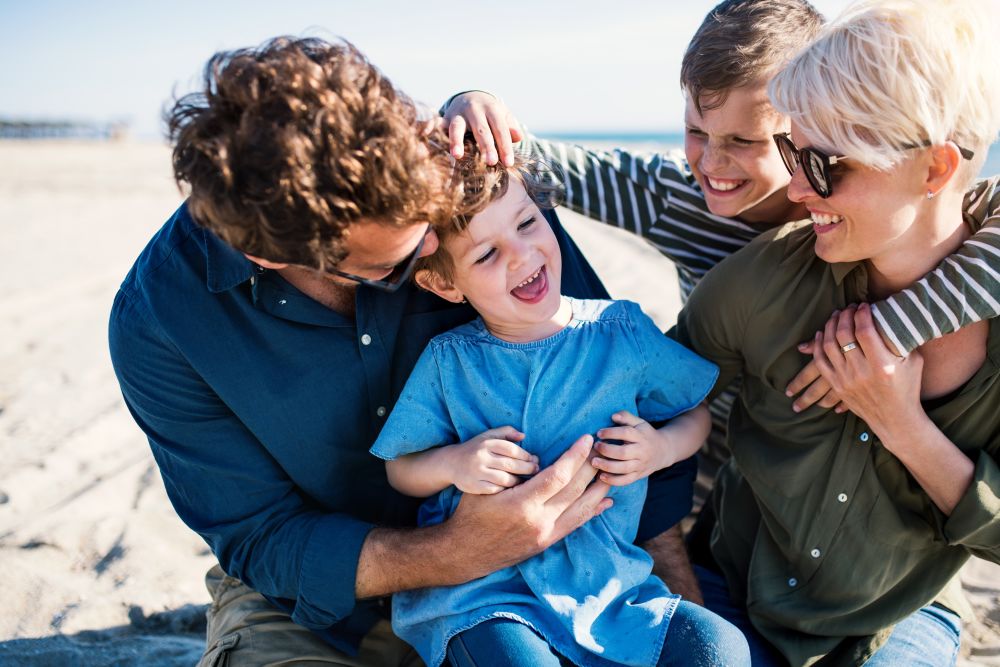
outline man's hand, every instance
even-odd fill
[[[597,472],[588,462],[594,439],[585,434],[554,463],[518,486],[490,495],[464,494],[454,514],[444,523],[426,528],[410,529],[376,528],[370,532],[361,550],[356,579],[357,598],[378,597],[413,588],[460,584],[517,563],[542,551],[611,506],[612,500],[606,497],[610,487],[605,483],[592,480]]]
[[[486,431],[465,442],[448,448],[449,466],[453,484],[464,493],[479,494],[493,494],[521,483],[521,476],[531,475],[538,472],[538,458],[517,445],[526,436],[509,425]]]
[[[514,150],[512,144],[521,141],[523,137],[519,124],[503,103],[493,95],[482,91],[469,91],[453,97],[445,111],[444,119],[447,129],[451,154],[457,159],[464,155],[463,139],[467,131],[472,133],[487,164],[497,164],[498,154],[504,165],[511,167],[514,163]]]

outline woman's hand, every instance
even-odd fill
[[[811,359],[807,364],[786,387],[786,396],[791,398],[800,393],[791,406],[794,412],[800,412],[815,404],[825,408],[833,408],[835,412],[842,413],[848,410],[830,384],[820,373],[815,360]],[[799,352],[812,356],[816,342],[812,340],[798,345]]]
[[[869,305],[863,304],[859,308],[853,305],[833,314],[822,331],[817,333],[813,348],[814,362],[819,373],[828,383],[845,407],[863,420],[885,441],[896,439],[889,436],[904,433],[907,426],[923,415],[920,399],[923,359],[917,351],[904,358],[896,356],[889,350],[876,330]]]
[[[523,137],[519,124],[503,103],[496,97],[483,91],[468,91],[454,97],[445,109],[444,120],[449,138],[450,152],[457,159],[462,157],[464,152],[463,140],[467,131],[472,132],[486,163],[491,165],[497,163],[498,158],[507,166],[514,165],[514,150],[512,144],[521,141]]]

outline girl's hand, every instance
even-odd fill
[[[538,458],[514,443],[522,441],[525,436],[509,425],[484,432],[463,443],[451,446],[447,463],[452,475],[451,483],[464,493],[477,494],[493,494],[521,483],[520,475],[531,475],[539,471]]]
[[[657,470],[670,466],[676,461],[669,437],[645,421],[627,411],[622,411],[612,415],[612,421],[620,425],[599,430],[596,434],[601,440],[596,443],[595,450],[599,456],[595,456],[590,464],[600,471],[599,479],[613,486],[623,486],[645,477]],[[622,444],[613,444],[605,440],[616,440]]]
[[[843,311],[835,312],[822,331],[817,333],[813,348],[814,360],[819,372],[840,398],[845,407],[862,419],[885,440],[887,434],[902,432],[921,415],[920,394],[923,359],[917,351],[904,358],[898,357],[889,350],[876,330],[869,305],[863,304],[859,307],[851,305]]]
[[[467,131],[472,132],[487,164],[497,164],[498,158],[507,166],[514,165],[514,154],[513,143],[521,141],[523,137],[519,124],[503,103],[492,94],[481,91],[468,91],[454,97],[445,110],[444,121],[447,127],[451,155],[457,159],[462,157],[464,152],[463,140]]]

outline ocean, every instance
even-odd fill
[[[608,148],[618,146],[623,146],[633,150],[666,150],[683,147],[683,133],[604,133],[600,132],[588,133],[584,132],[572,133],[542,133],[538,135],[555,140],[575,142],[585,146],[600,148]],[[990,176],[1000,173],[1000,140],[991,146],[986,160],[980,174],[984,176]]]

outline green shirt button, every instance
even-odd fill
[[[843,493],[841,493],[837,496],[837,500],[842,503],[846,502],[848,498],[847,494]]]
[[[869,434],[867,432],[863,432],[860,436],[861,443],[862,442],[868,442],[870,438]]]
[[[821,555],[821,551],[817,548],[815,548],[811,550],[810,554],[815,560],[815,558],[819,558]]]
[[[791,587],[795,587],[798,583],[797,579],[793,577],[788,579],[788,586]]]

